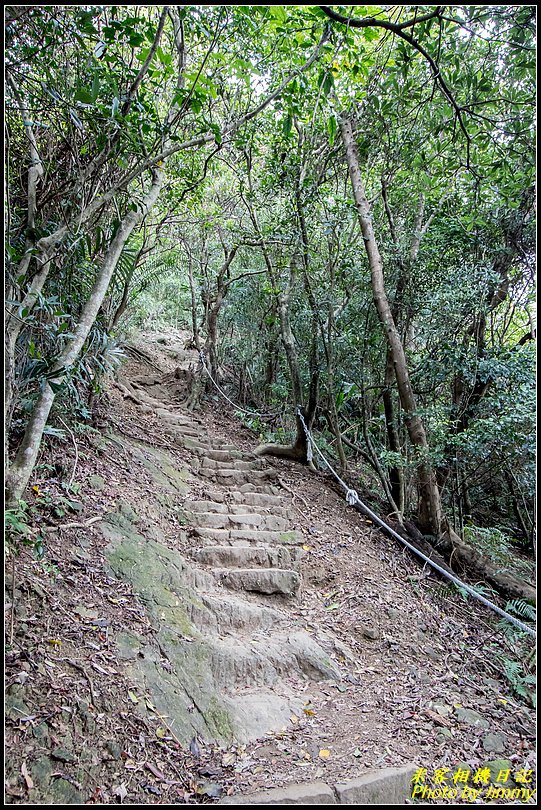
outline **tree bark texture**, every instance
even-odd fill
[[[384,284],[383,263],[374,232],[370,207],[364,188],[361,175],[358,153],[352,128],[351,122],[347,117],[343,117],[340,122],[341,130],[355,203],[370,268],[373,297],[380,322],[389,347],[400,399],[405,415],[405,422],[411,442],[419,453],[418,472],[420,502],[419,507],[419,523],[424,530],[438,537],[442,531],[442,519],[441,500],[435,474],[427,458],[429,449],[426,433],[421,419],[416,412],[417,405],[413,390],[411,386],[404,348],[394,320]]]
[[[104,257],[97,279],[82,312],[80,320],[74,331],[74,336],[68,343],[52,369],[58,374],[50,380],[55,387],[61,384],[75,362],[87,338],[101,306],[121,253],[131,233],[156,202],[162,185],[163,170],[154,170],[152,183],[144,199],[135,211],[129,211],[124,218]],[[40,395],[27,425],[23,439],[7,477],[6,486],[6,499],[8,503],[16,503],[22,496],[36,462],[44,431],[55,396],[55,392],[47,380]]]

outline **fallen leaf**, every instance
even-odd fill
[[[200,795],[204,795],[213,798],[220,798],[224,791],[223,787],[217,783],[204,783],[196,788],[196,793]]]
[[[107,670],[97,664],[93,662],[92,663],[92,667],[101,674],[108,675],[112,674]]]
[[[330,750],[326,749],[321,749],[319,752],[319,756],[320,758],[325,760],[329,758],[330,756]]]
[[[131,701],[134,705],[139,703],[139,699],[133,691],[129,690],[128,691],[128,696]]]
[[[166,779],[165,775],[157,768],[149,762],[145,762],[145,767],[157,778],[163,781],[167,780]]]
[[[25,780],[26,786],[29,792],[34,786],[33,781],[28,771],[26,761],[23,761],[21,768],[21,773]]]
[[[155,733],[157,738],[163,739],[167,734],[167,730],[161,726],[157,728]]]
[[[439,714],[428,709],[423,710],[423,714],[433,721],[437,725],[447,728],[452,728],[452,723],[448,719],[444,717]]]
[[[126,788],[125,783],[113,788],[113,795],[117,796],[121,804],[126,796],[127,796],[128,792]]]
[[[303,710],[306,715],[311,716],[315,716],[316,712],[314,710],[305,708]]]

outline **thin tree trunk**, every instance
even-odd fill
[[[439,537],[442,532],[442,512],[440,495],[434,471],[428,459],[429,447],[423,423],[416,411],[417,403],[411,386],[405,353],[400,336],[397,330],[385,290],[382,259],[374,233],[370,207],[362,181],[357,150],[350,120],[342,117],[340,124],[353,193],[370,268],[373,296],[378,315],[390,350],[401,403],[405,414],[405,422],[411,442],[418,450],[419,462],[417,467],[420,499],[419,508],[419,521],[422,529]]]
[[[74,331],[74,336],[67,345],[55,364],[53,370],[57,375],[45,383],[26,428],[22,442],[7,477],[6,488],[6,498],[8,503],[15,503],[21,498],[36,462],[44,431],[55,396],[55,389],[63,382],[76,360],[87,338],[101,306],[121,253],[132,231],[141,221],[157,200],[162,185],[163,171],[158,169],[153,171],[153,181],[142,203],[136,211],[129,211],[124,218],[103,260],[102,266],[90,295],[83,309],[79,323]]]

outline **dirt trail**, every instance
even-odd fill
[[[16,595],[19,604],[14,644],[8,655],[8,801],[88,802],[193,803],[222,795],[310,780],[352,778],[370,769],[413,762],[433,773],[436,767],[505,768],[532,768],[533,714],[510,694],[490,657],[502,643],[487,614],[449,591],[346,505],[327,479],[287,462],[261,460],[252,454],[257,439],[240,425],[223,399],[210,400],[196,416],[182,408],[183,385],[197,356],[184,348],[184,334],[172,332],[165,340],[149,334],[138,344],[151,363],[132,353],[112,394],[102,438],[93,436],[79,470],[86,507],[81,523],[98,512],[104,518],[88,528],[58,532],[54,546],[55,578],[29,558],[21,559]]]

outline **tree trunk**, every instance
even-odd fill
[[[310,388],[307,407],[303,407],[303,396],[302,383],[295,344],[289,316],[289,299],[293,285],[294,271],[293,263],[290,270],[290,276],[287,289],[278,295],[278,310],[282,342],[286,355],[290,376],[295,407],[300,407],[303,418],[309,430],[313,421],[317,405],[318,389],[318,374],[311,374]],[[291,445],[262,444],[255,451],[257,455],[267,455],[286,458],[311,465],[308,455],[308,444],[303,424],[297,415],[296,420],[297,432],[295,442]]]
[[[342,117],[340,124],[353,193],[370,269],[374,302],[388,344],[395,375],[401,403],[405,414],[405,422],[412,445],[417,449],[419,459],[417,469],[419,485],[419,522],[422,529],[438,537],[442,532],[442,515],[440,495],[434,471],[428,459],[429,448],[425,430],[422,421],[416,412],[416,400],[411,386],[405,353],[400,336],[396,327],[385,289],[382,258],[374,234],[370,207],[362,181],[357,150],[350,120]]]
[[[8,503],[15,503],[21,498],[35,465],[44,431],[55,396],[55,390],[63,381],[75,362],[87,338],[101,306],[121,253],[131,233],[156,202],[162,185],[163,171],[156,168],[153,173],[153,181],[143,201],[136,211],[130,210],[124,218],[103,260],[102,266],[90,295],[83,309],[79,323],[74,331],[74,336],[66,346],[53,368],[58,375],[45,383],[26,428],[22,442],[7,477],[6,486],[6,499]]]
[[[39,260],[39,267],[38,271],[32,280],[26,294],[18,307],[11,309],[6,317],[5,336],[5,399],[4,406],[5,418],[4,427],[7,436],[9,432],[14,405],[14,399],[16,387],[15,360],[15,354],[17,341],[24,326],[24,321],[17,316],[15,309],[32,311],[47,279],[51,265],[50,256],[51,252],[50,248]]]

